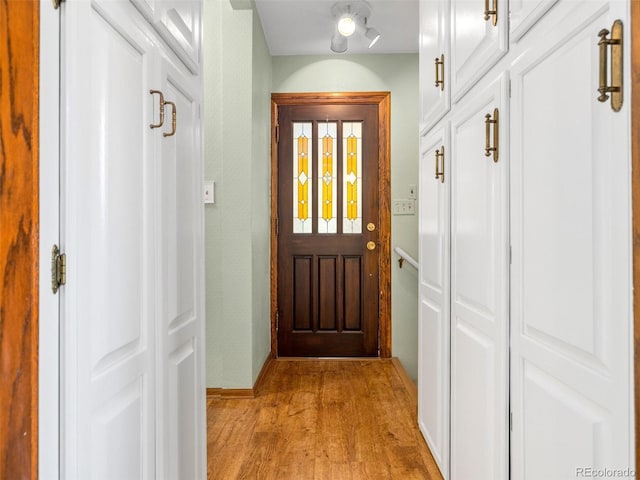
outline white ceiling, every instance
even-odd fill
[[[339,55],[362,53],[378,54],[397,53],[418,53],[418,0],[369,0],[371,15],[368,20],[368,26],[376,28],[381,34],[381,38],[370,50],[365,38],[357,33],[350,37],[348,51],[342,54],[335,54],[330,49],[330,43],[335,27],[335,22],[331,14],[331,8],[337,0],[255,0],[255,2],[271,55],[322,55],[326,54]]]

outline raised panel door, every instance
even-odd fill
[[[418,425],[445,480],[449,475],[449,438],[450,330],[450,251],[449,247],[450,235],[450,171],[451,162],[448,123],[443,122],[428,135],[421,137],[419,175],[419,208],[420,214],[419,231],[419,302],[418,347]]]
[[[65,4],[62,34],[62,126],[61,130],[62,214],[61,242],[68,259],[66,286],[61,290],[61,383],[62,479],[155,479],[155,370],[154,325],[156,313],[156,277],[154,250],[156,234],[153,195],[156,164],[150,124],[154,115],[149,85],[156,68],[157,50],[147,35],[139,29],[137,12],[127,3],[78,1]]]
[[[485,2],[477,0],[451,0],[451,16],[450,20],[451,30],[451,64],[450,69],[452,102],[456,103],[490,70],[507,51],[508,47],[508,0],[490,0],[486,3],[492,11],[494,5],[497,13],[485,19]]]
[[[599,32],[620,19],[628,36],[628,2],[561,2],[522,40],[531,42],[512,67],[513,130],[511,191],[512,197],[511,230],[513,255],[511,293],[511,399],[513,412],[512,453],[512,479],[560,479],[587,476],[587,469],[608,469],[624,473],[611,475],[631,478],[623,472],[633,467],[631,380],[632,351],[631,270],[631,210],[629,134],[629,73],[624,91],[625,101],[620,112],[614,112],[609,103],[597,102],[599,61],[598,52]],[[629,72],[629,56],[624,59],[625,72]],[[626,38],[622,48],[629,50]]]
[[[161,66],[161,87],[165,100],[165,123],[158,138],[159,188],[156,193],[159,207],[159,254],[158,259],[161,290],[158,344],[160,350],[158,376],[158,415],[159,469],[162,477],[182,480],[201,479],[205,477],[205,435],[204,334],[204,287],[203,204],[201,195],[202,173],[200,116],[201,100],[198,77],[194,77],[181,67],[163,58]],[[175,128],[172,122],[175,112]]]
[[[457,480],[499,480],[508,478],[508,185],[508,135],[509,117],[507,95],[508,83],[506,74],[502,74],[486,88],[470,92],[465,102],[457,107],[451,118],[451,236],[451,454],[450,478]],[[486,156],[487,136],[492,149],[496,146],[494,133],[499,127],[498,156],[492,151]],[[498,124],[489,124],[490,132],[486,136],[487,114],[495,120],[497,111]]]
[[[420,77],[420,130],[424,131],[430,128],[450,110],[450,73],[449,30],[449,20],[450,0],[433,1],[423,0],[419,3],[420,19],[419,67]]]
[[[196,74],[200,73],[202,34],[201,30],[202,20],[202,0],[129,0],[135,5],[192,73]]]
[[[536,24],[540,19],[558,0],[510,0],[510,20],[509,24],[510,32],[510,42],[517,42],[532,26]]]

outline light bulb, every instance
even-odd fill
[[[351,16],[346,15],[341,17],[338,23],[338,30],[341,35],[345,37],[351,36],[355,32],[356,28],[356,23]]]

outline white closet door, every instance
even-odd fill
[[[620,18],[624,26],[625,72],[629,72],[630,30],[627,1],[561,2],[526,38],[531,44],[513,66],[512,217],[512,240],[513,244],[511,362],[513,425],[511,445],[513,479],[552,480],[587,477],[586,469],[624,470],[633,467],[632,377],[631,214],[629,131],[629,77],[626,73],[625,103],[619,113],[612,111],[609,103],[598,103],[598,33]],[[608,477],[632,478],[615,474]]]
[[[200,73],[202,34],[201,30],[202,20],[202,0],[130,0],[142,13],[192,73],[196,74]]]
[[[493,15],[485,21],[484,7],[485,3],[481,0],[451,0],[451,91],[452,101],[457,103],[467,91],[471,89],[497,62],[506,52],[508,48],[508,0],[488,0],[489,9],[492,10],[495,4],[497,12],[496,26],[493,22]]]
[[[161,478],[181,480],[204,479],[206,475],[206,428],[204,370],[204,275],[202,174],[200,116],[200,80],[164,58],[162,64],[162,89],[166,101],[174,103],[176,116],[175,134],[171,135],[174,107],[168,103],[165,107],[165,123],[159,140],[161,155],[158,159],[160,178],[157,196],[160,229],[158,259],[161,290],[161,313],[158,327],[159,363],[158,381],[160,402],[158,407],[159,429],[158,435]]]
[[[509,123],[506,73],[484,89],[471,91],[463,104],[459,104],[451,119],[451,241],[451,478],[455,480],[502,480],[508,477],[508,229],[508,210],[507,181],[509,158],[507,136]],[[485,155],[485,115],[494,116],[494,108],[499,110],[499,152],[498,163]],[[492,126],[489,137],[493,148],[494,136]]]
[[[420,96],[421,115],[420,120],[420,130],[426,130],[430,128],[450,110],[450,71],[449,30],[450,4],[449,0],[421,0],[419,5],[420,13],[420,44],[419,48]],[[439,82],[436,85],[436,74]]]
[[[62,211],[62,249],[67,255],[67,285],[61,290],[62,320],[61,372],[62,390],[61,417],[62,478],[82,480],[155,479],[154,429],[155,425],[155,364],[154,331],[156,283],[155,256],[154,171],[156,167],[149,124],[153,119],[152,99],[148,92],[157,56],[154,45],[136,24],[137,12],[127,3],[75,1],[63,4],[62,29]]]
[[[424,436],[444,478],[448,479],[449,457],[449,430],[450,324],[449,317],[450,307],[449,272],[450,210],[449,188],[450,182],[450,152],[448,122],[437,127],[428,135],[421,138],[421,148],[419,182],[420,213],[419,236],[419,295],[420,299],[418,333],[419,337],[418,388],[418,419],[419,427]],[[441,174],[436,177],[436,171]]]
[[[518,41],[552,6],[558,2],[558,0],[510,0],[510,20],[509,24],[510,32],[510,42],[513,43]]]

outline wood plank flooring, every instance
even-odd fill
[[[409,393],[391,360],[380,359],[354,360],[277,359],[269,369],[254,399],[235,399],[213,398],[208,400],[208,479],[348,480],[373,479],[441,479],[440,473],[417,427],[415,397]]]

